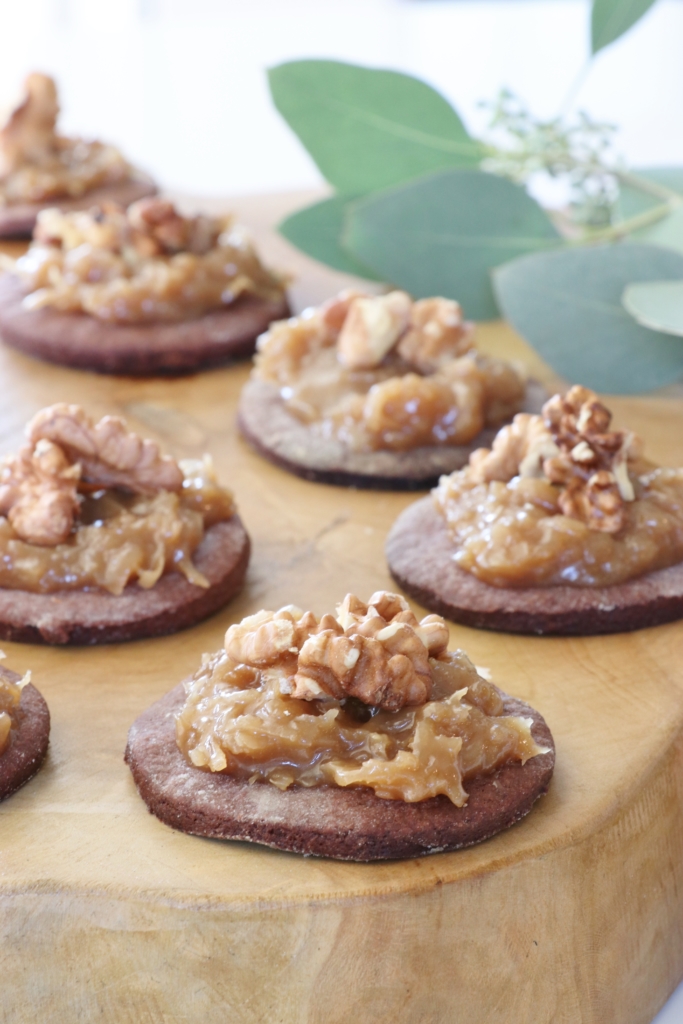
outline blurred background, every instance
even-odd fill
[[[0,108],[12,102],[27,71],[42,70],[56,75],[62,97],[62,132],[98,137],[119,144],[127,156],[171,190],[205,197],[312,188],[322,181],[314,165],[270,103],[264,70],[269,66],[295,57],[326,57],[403,70],[427,79],[452,101],[471,130],[481,131],[488,116],[477,104],[507,86],[523,98],[538,117],[554,117],[579,76],[588,56],[589,3],[583,0],[178,0],[0,0],[4,40],[0,79]],[[574,107],[621,126],[616,148],[632,166],[683,164],[680,100],[683,95],[683,1],[661,0],[631,32],[598,56],[575,96]]]

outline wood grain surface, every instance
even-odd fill
[[[0,454],[17,448],[25,421],[41,406],[58,400],[83,403],[92,414],[117,413],[180,458],[211,452],[222,480],[232,487],[255,548],[245,591],[232,605],[202,625],[172,637],[92,649],[64,650],[5,644],[8,667],[22,673],[29,667],[52,712],[51,748],[41,774],[0,807],[0,949],[3,1021],[192,1023],[258,1024],[647,1024],[683,975],[683,677],[680,655],[683,623],[617,636],[565,639],[512,636],[452,627],[452,637],[509,692],[537,706],[555,733],[558,767],[549,793],[524,822],[487,843],[461,852],[406,862],[362,865],[303,858],[243,844],[198,839],[174,832],[148,814],[122,760],[128,727],[137,715],[197,666],[202,652],[219,648],[226,626],[254,610],[293,602],[322,614],[350,590],[362,596],[391,585],[382,550],[386,531],[412,495],[360,492],[304,482],[259,459],[236,435],[234,412],[249,367],[239,365],[171,381],[107,378],[45,365],[0,346]],[[291,290],[296,308],[320,300],[348,280],[304,259],[267,229],[285,210],[307,201],[300,196],[234,202],[233,206],[252,227],[271,261],[300,275]],[[682,461],[683,407],[675,389],[662,396],[614,400],[617,419],[644,435],[650,456],[674,466]],[[525,359],[533,373],[552,385],[551,374],[506,327],[489,324],[479,331],[483,348]]]

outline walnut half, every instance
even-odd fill
[[[55,129],[59,108],[55,83],[51,77],[38,73],[31,73],[24,82],[25,97],[13,111],[0,131],[0,176],[8,175],[26,163],[38,163],[57,148]]]
[[[59,403],[39,411],[28,424],[26,431],[29,442],[34,446],[43,438],[59,446],[71,462],[80,464],[82,480],[98,487],[117,487],[134,493],[153,494],[161,490],[179,492],[183,483],[183,475],[176,461],[169,456],[161,455],[158,444],[128,431],[124,419],[107,415],[95,424],[80,406]]]
[[[182,488],[184,477],[177,463],[170,457],[161,455],[157,444],[128,431],[123,419],[107,416],[95,424],[80,406],[60,403],[42,410],[30,421],[26,431],[29,443],[16,455],[7,459],[0,473],[0,514],[5,515],[21,539],[40,546],[53,546],[65,541],[72,530],[79,507],[78,488],[89,484],[89,490],[112,487],[150,496],[162,490],[177,492]]]

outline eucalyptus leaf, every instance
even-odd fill
[[[282,64],[269,70],[269,82],[275,105],[310,153],[324,176],[340,193],[357,195],[381,189],[445,167],[477,166],[483,157],[482,145],[470,137],[457,113],[441,95],[424,82],[405,74],[325,60],[303,60]]]
[[[635,176],[664,187],[681,196],[682,203],[680,207],[651,224],[631,233],[630,237],[636,240],[663,246],[683,253],[683,168],[670,167],[638,170],[633,172]],[[618,219],[623,220],[643,213],[662,205],[664,198],[659,198],[645,191],[629,185],[621,185],[618,208]]]
[[[629,284],[623,294],[622,301],[625,308],[637,322],[646,327],[673,335],[683,336],[683,280],[675,281],[659,281]]]
[[[636,240],[651,243],[683,253],[683,205],[670,214],[650,226],[632,233],[630,237]]]
[[[643,190],[628,184],[620,184],[618,207],[618,216],[620,220],[627,219],[661,204],[663,200]],[[635,168],[631,173],[634,178],[644,179],[644,183],[651,182],[677,193],[683,198],[683,168],[675,167],[664,167],[662,168]]]
[[[294,213],[279,224],[279,232],[301,250],[316,259],[338,270],[366,278],[376,280],[375,274],[368,268],[362,265],[340,246],[339,238],[342,232],[344,215],[349,201],[349,197],[333,196]]]
[[[551,221],[537,203],[520,187],[500,177],[477,171],[453,170],[429,176],[349,204],[342,244],[360,261],[370,266],[386,280],[418,297],[441,295],[459,300],[467,316],[474,319],[491,319],[498,315],[490,279],[490,269],[520,254],[559,244],[561,240]]]
[[[625,288],[634,281],[651,281],[683,277],[683,255],[656,246],[626,243],[592,248],[574,247],[555,252],[534,254],[514,261],[494,272],[494,284],[499,303],[507,319],[555,370],[573,383],[580,383],[604,392],[635,393],[663,386],[683,377],[683,346],[672,338],[638,325],[623,308],[621,298]]]
[[[656,0],[593,0],[591,27],[592,54],[596,54],[600,50],[616,40],[635,24],[649,9]]]

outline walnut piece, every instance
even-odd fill
[[[172,202],[156,197],[147,197],[131,205],[126,212],[127,221],[132,231],[131,243],[140,255],[147,257],[185,251],[200,255],[205,254],[215,246],[221,233],[228,226],[226,221],[201,215],[193,217],[183,217],[175,208]]]
[[[434,373],[446,362],[464,355],[474,347],[474,323],[463,322],[461,306],[455,301],[439,297],[417,300],[412,305],[409,328],[400,340],[397,347],[398,354],[409,364],[424,374]]]
[[[8,459],[0,473],[0,514],[5,515],[20,538],[40,546],[52,546],[64,542],[71,531],[78,508],[77,487],[81,470],[79,465],[70,462],[60,447],[43,438],[34,445],[25,445],[17,455]]]
[[[257,351],[255,359],[255,374],[262,379],[271,381],[282,386],[296,379],[308,360],[323,348],[334,346],[335,337],[325,327],[319,316],[313,315],[309,317],[300,317],[277,321],[271,324],[268,331],[257,338]]]
[[[366,294],[355,289],[345,289],[321,305],[316,312],[323,325],[337,336],[341,331],[352,304],[357,300],[368,299]]]
[[[59,107],[54,79],[42,74],[34,73],[27,77],[24,84],[25,98],[12,112],[0,132],[0,176],[9,175],[26,163],[40,163],[56,149],[57,143],[55,128]]]
[[[316,699],[325,693],[337,699],[352,696],[367,704],[394,711],[406,705],[417,705],[427,702],[431,693],[431,676],[427,649],[413,629],[405,623],[398,622],[385,625],[372,637],[359,634],[338,636],[332,631],[325,631],[309,638],[299,652],[298,671],[294,679],[293,696],[305,699]]]
[[[449,632],[444,620],[436,615],[428,615],[419,622],[404,599],[399,595],[379,590],[366,603],[349,593],[337,610],[337,618],[327,613],[319,620],[311,613],[289,605],[276,612],[262,611],[228,628],[225,639],[225,649],[232,662],[266,668],[279,665],[292,670],[281,683],[281,691],[303,700],[343,699],[353,697],[369,705],[395,711],[406,705],[419,705],[430,699],[433,684],[429,660],[443,654],[448,647]]]
[[[457,302],[439,296],[413,302],[407,292],[397,291],[374,297],[354,289],[346,289],[316,308],[309,308],[298,317],[274,323],[259,339],[257,365],[260,377],[271,380],[288,381],[301,369],[305,355],[312,355],[321,348],[336,345],[339,363],[350,370],[375,369],[393,350],[402,362],[422,375],[431,375],[474,349],[474,324],[463,321],[461,308]]]
[[[542,476],[543,460],[559,453],[551,435],[541,417],[526,413],[518,413],[510,424],[502,428],[496,436],[491,449],[479,448],[471,454],[469,462],[469,475],[476,482],[508,481],[517,475],[528,477]]]
[[[263,610],[229,627],[226,633],[224,646],[229,657],[237,664],[245,664],[263,667],[276,664],[289,654],[296,655],[312,631],[318,627],[318,622],[312,612],[305,612],[294,606],[286,606],[275,612]]]
[[[578,385],[571,388],[564,397],[555,394],[543,407],[542,416],[559,449],[559,453],[544,462],[544,471],[549,480],[564,486],[558,502],[564,515],[584,521],[592,530],[615,534],[624,526],[625,503],[635,500],[634,488],[628,474],[628,459],[640,455],[640,441],[630,432],[609,430],[612,415],[592,391]]]
[[[157,444],[128,431],[123,419],[107,416],[95,424],[80,406],[61,403],[42,410],[30,421],[26,431],[29,443],[16,455],[7,459],[0,474],[0,514],[5,515],[21,539],[40,546],[53,546],[63,542],[71,532],[79,507],[78,490],[88,484],[88,490],[113,487],[144,495],[153,495],[160,491],[179,491],[183,485],[183,473],[174,459],[161,455]]]
[[[371,368],[379,365],[408,327],[412,305],[409,294],[401,291],[394,291],[378,297],[355,298],[351,302],[337,341],[338,358],[342,364],[351,369]]]
[[[575,385],[563,396],[556,394],[544,404],[541,416],[518,414],[511,424],[499,431],[491,449],[479,449],[470,456],[469,475],[475,482],[508,481],[515,476],[544,476],[552,483],[561,486],[558,503],[562,514],[586,523],[591,530],[615,534],[624,526],[625,503],[635,500],[634,488],[628,473],[628,460],[640,456],[641,442],[630,432],[610,430],[611,414],[590,389]]]
[[[231,225],[230,217],[213,218],[202,215],[191,217],[182,216],[171,202],[157,197],[147,197],[136,202],[126,209],[116,202],[106,201],[87,210],[66,213],[56,208],[48,208],[39,214],[33,240],[39,244],[59,247],[66,253],[86,244],[98,250],[103,249],[117,254],[134,251],[142,259],[176,254],[182,252],[204,255],[217,245],[219,237]],[[69,270],[75,268],[69,262]],[[123,266],[119,272],[124,273]]]

